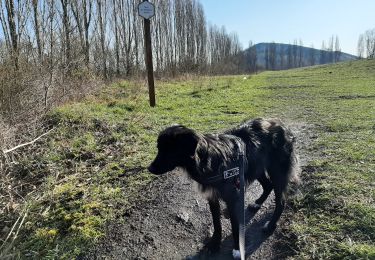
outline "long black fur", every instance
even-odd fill
[[[208,200],[214,224],[214,232],[210,242],[206,245],[208,249],[214,251],[219,249],[222,236],[222,231],[220,217],[220,207],[219,198],[225,202],[230,216],[234,241],[234,249],[238,250],[239,246],[238,239],[238,221],[237,212],[239,192],[235,185],[219,183],[208,183],[204,181],[209,177],[217,175],[222,167],[237,157],[236,146],[233,136],[239,137],[245,146],[245,178],[247,185],[257,179],[263,187],[263,193],[250,208],[256,210],[260,208],[261,204],[265,201],[272,190],[274,190],[276,207],[273,216],[264,228],[265,232],[273,232],[284,208],[287,186],[291,179],[297,180],[296,170],[298,165],[293,145],[295,139],[291,131],[278,119],[263,119],[259,118],[246,122],[238,127],[229,130],[217,135],[207,134],[200,134],[191,129],[180,125],[169,127],[160,133],[157,141],[158,153],[155,159],[149,166],[149,172],[159,175],[170,171],[178,167],[183,168],[189,176],[200,184],[202,190],[209,193]]]

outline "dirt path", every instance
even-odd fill
[[[130,212],[124,212],[124,221],[120,220],[107,226],[106,237],[92,251],[88,253],[85,259],[231,259],[232,241],[229,219],[222,218],[223,230],[223,239],[221,251],[217,255],[209,256],[200,251],[206,240],[211,235],[213,230],[211,217],[206,200],[198,193],[194,183],[181,172],[175,172],[160,177],[151,183],[147,188]],[[263,206],[255,215],[247,212],[246,217],[247,224],[246,235],[246,249],[247,259],[281,259],[285,254],[285,249],[277,248],[277,244],[281,236],[279,227],[271,236],[265,236],[260,229],[270,217],[274,209],[273,192]],[[297,145],[302,165],[306,163],[307,159],[304,155],[312,134],[304,124],[295,124],[291,125],[298,141]],[[260,185],[256,181],[248,189],[246,199],[247,204],[254,201],[262,192]],[[284,221],[282,217],[280,224],[282,226]]]

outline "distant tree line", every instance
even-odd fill
[[[199,1],[193,0],[159,0],[154,2],[158,6],[156,15],[153,19],[154,27],[153,33],[155,58],[156,62],[156,70],[158,73],[175,75],[181,73],[234,73],[236,69],[234,57],[240,53],[242,49],[237,35],[227,33],[224,27],[219,28],[215,25],[207,25],[203,8]]]
[[[336,36],[332,35],[329,40],[327,46],[323,40],[322,45],[320,53],[320,64],[331,63],[339,62],[341,54],[341,50],[338,36]]]
[[[368,30],[359,36],[357,47],[357,55],[360,59],[363,58],[374,59],[375,57],[375,28],[373,29]]]
[[[78,69],[84,68],[93,69],[105,78],[115,75],[123,75],[128,76],[138,73],[144,69],[143,60],[143,19],[138,16],[137,7],[142,0],[1,0],[0,22],[2,28],[0,38],[0,60],[2,64],[10,62],[17,68],[21,62],[47,65],[51,68],[58,68],[69,74]],[[185,72],[205,73],[210,72],[233,72],[234,68],[231,57],[235,56],[242,50],[237,35],[227,33],[225,28],[219,28],[214,25],[207,25],[203,8],[198,0],[155,0],[156,14],[152,21],[152,30],[155,70],[160,74],[174,75]]]

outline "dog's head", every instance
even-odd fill
[[[180,125],[176,125],[167,128],[160,133],[157,142],[158,153],[155,159],[150,165],[147,169],[152,173],[158,175],[163,174],[170,171],[179,166],[184,167],[193,157],[199,141],[199,137],[193,130]]]

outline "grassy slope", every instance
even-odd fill
[[[81,254],[82,250],[102,235],[103,223],[116,217],[126,220],[126,216],[120,216],[129,207],[136,196],[142,196],[138,189],[153,178],[144,169],[155,154],[155,142],[158,132],[168,124],[181,123],[201,131],[218,131],[253,117],[274,115],[316,125],[317,139],[308,150],[322,154],[321,159],[312,161],[304,173],[304,196],[294,202],[295,217],[290,232],[297,235],[291,246],[298,250],[298,257],[316,257],[369,256],[374,254],[374,204],[374,149],[375,65],[374,61],[357,62],[280,72],[267,72],[245,80],[241,77],[218,77],[166,83],[158,81],[157,108],[148,108],[145,85],[127,82],[109,87],[97,95],[84,102],[63,106],[50,115],[50,120],[56,129],[39,153],[33,157],[33,161],[42,162],[42,167],[29,162],[20,162],[27,171],[38,176],[46,176],[46,182],[29,199],[28,216],[19,240],[20,255],[39,257],[54,256],[69,258]]]
[[[171,123],[182,123],[202,131],[210,131],[226,128],[245,119],[259,115],[262,105],[258,96],[269,91],[255,88],[240,77],[218,77],[214,79],[204,78],[184,82],[158,83],[157,108],[148,107],[147,93],[144,84],[126,82],[108,87],[97,95],[89,98],[84,102],[66,105],[54,111],[49,117],[49,123],[56,128],[40,151],[28,161],[21,162],[23,171],[31,173],[35,176],[46,177],[46,182],[29,199],[28,218],[19,240],[20,256],[71,258],[82,253],[84,249],[101,236],[104,222],[116,217],[126,219],[121,216],[137,196],[141,196],[140,187],[153,179],[145,169],[156,152],[155,142],[159,131]],[[42,162],[42,167],[35,166],[31,161]]]
[[[314,129],[317,138],[309,149],[312,154],[320,154],[320,159],[311,161],[309,166],[304,169],[304,197],[296,202],[296,218],[292,227],[297,236],[295,247],[300,252],[298,257],[315,258],[334,258],[338,259],[349,258],[375,258],[375,132],[375,61],[366,61],[343,63],[331,66],[326,66],[275,73],[264,74],[268,87],[271,87],[276,102],[270,111],[282,111],[296,121],[302,121],[315,125]]]

